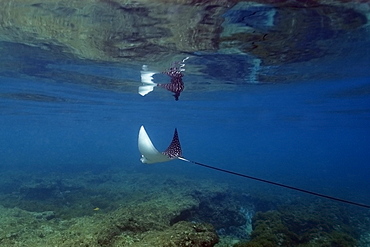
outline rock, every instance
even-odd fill
[[[136,244],[131,245],[135,247],[144,246],[156,246],[171,247],[169,246],[184,247],[188,246],[195,247],[211,247],[218,243],[219,239],[212,225],[206,224],[194,223],[182,221],[175,224],[171,227],[164,231],[158,232],[150,232],[144,236],[143,240]]]
[[[53,211],[46,211],[42,212],[34,212],[33,215],[34,215],[36,219],[43,220],[50,220],[55,218],[55,212]]]

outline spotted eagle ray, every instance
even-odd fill
[[[144,84],[141,86],[139,86],[138,93],[143,96],[153,91],[156,86],[163,88],[169,91],[174,93],[175,100],[178,101],[181,93],[185,87],[182,78],[184,75],[183,73],[185,64],[183,63],[190,57],[187,57],[180,62],[175,62],[169,70],[162,72],[167,75],[171,78],[170,83],[163,84],[161,83],[155,83],[153,80],[153,75],[158,73],[153,71],[149,71],[147,66],[145,65],[142,66],[141,75],[141,82]]]
[[[138,146],[142,156],[140,160],[143,163],[149,164],[169,161],[181,157],[182,153],[181,147],[178,136],[177,129],[175,129],[174,135],[172,140],[168,148],[164,152],[160,152],[155,148],[150,139],[145,129],[142,125],[139,132],[138,142]]]
[[[370,209],[370,205],[363,204],[323,194],[283,184],[260,178],[255,177],[240,173],[211,166],[198,162],[187,159],[182,156],[182,151],[178,135],[177,129],[175,129],[173,137],[171,142],[167,149],[163,152],[159,152],[154,146],[145,129],[144,126],[141,126],[139,131],[138,140],[138,147],[141,154],[141,162],[147,164],[151,164],[156,163],[165,162],[178,159],[183,161],[221,172],[226,173],[237,176],[254,180],[289,189],[297,191],[315,196],[320,197],[353,205]]]

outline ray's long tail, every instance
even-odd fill
[[[361,207],[370,209],[370,205],[368,205],[351,201],[331,196],[314,192],[312,191],[307,190],[291,186],[275,182],[259,178],[236,172],[219,168],[200,163],[195,161],[189,160],[183,157],[179,157],[177,158],[181,160],[187,162],[210,169],[211,169],[225,173],[254,180],[262,182],[289,189],[301,192],[319,197],[320,197],[336,201]]]

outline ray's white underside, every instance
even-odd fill
[[[139,131],[138,140],[138,146],[139,150],[142,155],[141,159],[140,159],[142,163],[149,164],[163,162],[173,160],[173,158],[170,158],[157,150],[154,146],[147,133],[144,127],[145,126],[141,126]]]

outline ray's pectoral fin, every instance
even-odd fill
[[[149,164],[154,163],[163,162],[171,160],[169,157],[161,153],[155,148],[150,139],[144,127],[145,126],[141,126],[139,133],[138,140],[138,147],[140,152],[142,156],[140,160],[143,163]]]
[[[173,138],[169,146],[168,147],[163,153],[164,154],[170,158],[173,159],[180,157],[181,157],[182,153],[180,142],[178,137],[178,133],[176,127],[174,133]]]
[[[140,152],[142,156],[140,160],[143,163],[149,164],[169,161],[181,157],[182,152],[178,136],[177,129],[175,129],[174,135],[171,143],[167,149],[163,152],[159,152],[154,146],[149,137],[144,127],[145,126],[141,126],[139,133],[138,140],[138,147]]]

